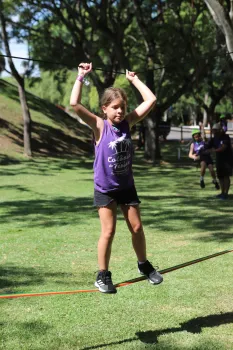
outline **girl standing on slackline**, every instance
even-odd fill
[[[98,210],[101,226],[101,232],[98,244],[98,261],[99,269],[95,283],[95,285],[102,293],[116,293],[116,289],[113,284],[109,267],[112,244],[116,229],[117,213],[117,206],[120,206],[132,237],[132,244],[138,260],[138,269],[141,274],[146,275],[151,284],[157,284],[161,283],[163,279],[161,275],[152,265],[147,259],[146,250],[146,242],[141,219],[139,205],[140,201],[135,188],[132,170],[132,154],[133,148],[130,134],[130,130],[133,125],[141,121],[150,111],[154,106],[156,101],[156,97],[151,91],[138,77],[134,72],[126,71],[126,79],[138,90],[142,97],[143,101],[134,111],[127,113],[127,97],[123,89],[111,87],[105,90],[101,100],[102,118],[92,113],[81,104],[81,100],[82,86],[84,78],[92,69],[92,63],[80,63],[78,67],[78,76],[71,93],[70,104],[81,119],[91,127],[94,133],[95,141],[94,184],[94,203]]]

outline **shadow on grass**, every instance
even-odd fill
[[[168,328],[160,330],[147,331],[143,332],[136,332],[134,337],[113,342],[109,343],[104,343],[93,346],[84,347],[80,350],[88,350],[102,348],[107,348],[111,346],[127,343],[140,340],[143,344],[155,344],[159,343],[158,337],[162,335],[185,331],[194,334],[200,334],[203,328],[207,328],[217,327],[221,325],[229,324],[233,324],[233,315],[232,311],[227,313],[217,314],[201,317],[195,318],[181,324],[180,327]],[[172,349],[176,349],[173,343]],[[167,349],[169,348],[170,344],[167,344]],[[164,345],[163,341],[163,349],[165,349]],[[205,345],[209,345],[206,342]],[[211,349],[211,345],[209,348]]]
[[[28,92],[26,92],[29,109],[39,112],[49,119],[54,125],[50,126],[46,124],[35,122],[37,121],[32,120],[32,140],[31,145],[33,154],[41,155],[39,156],[67,157],[71,157],[81,155],[88,155],[93,153],[92,136],[91,130],[84,125],[81,124],[64,111],[48,101],[40,98]],[[8,131],[8,139],[22,148],[23,146],[23,126],[19,127],[10,122],[0,118],[0,127]],[[19,103],[19,99],[17,87],[12,84],[0,79],[0,89],[2,94]]]
[[[232,225],[232,217],[231,219],[229,204],[223,203],[219,209],[218,201],[202,200],[201,202],[199,198],[192,198],[191,203],[189,196],[177,195],[172,197],[159,195],[157,196],[140,196],[142,203],[141,207],[143,224],[149,226],[151,230],[156,229],[165,230],[171,234],[179,232],[181,227],[187,225],[187,235],[189,235],[189,229],[197,228],[199,232],[203,232],[203,236],[199,233],[199,237],[194,239],[208,242],[208,241],[231,242],[233,239],[233,234],[229,232]],[[60,225],[69,225],[71,216],[72,216],[72,224],[80,224],[96,214],[96,209],[93,205],[93,198],[83,197],[72,198],[66,197],[53,197],[53,198],[3,201],[0,204],[0,208],[3,212],[0,218],[0,223],[5,223],[8,221],[15,222],[24,220],[28,227],[34,227],[38,226],[49,227]],[[208,214],[195,216],[193,210],[198,205],[198,213],[208,208]],[[27,188],[23,186],[15,187],[11,190],[17,190],[21,192],[28,192]],[[117,220],[124,221],[123,215],[119,215]],[[226,214],[229,208],[229,215]],[[91,179],[85,181],[91,182]],[[78,187],[77,189],[77,197],[78,195]]]
[[[22,163],[20,161],[14,158],[4,154],[0,154],[0,165],[5,165],[18,164]]]
[[[219,202],[214,196],[211,198],[190,197],[188,193],[184,194],[150,196],[140,195],[139,191],[139,197],[142,202],[141,206],[142,212],[142,218],[144,225],[148,225],[152,228],[160,228],[171,233],[176,232],[180,230],[181,225],[187,225],[187,234],[189,234],[188,227],[199,229],[197,230],[210,233],[208,237],[200,237],[200,240],[205,241],[215,240],[220,242],[233,240],[232,233],[223,232],[227,229],[229,231],[232,226],[232,219],[230,214],[232,210],[232,204],[231,196],[229,196],[229,200]],[[196,211],[198,215],[194,215]],[[203,212],[203,216],[199,214]]]
[[[41,98],[29,92],[26,92],[27,99],[28,105],[30,110],[38,111],[46,116],[51,119],[61,127],[66,127],[74,129],[75,124],[77,127],[77,121],[71,118],[66,112],[59,108],[55,105],[47,100]],[[0,79],[0,84],[1,94],[5,95],[9,98],[19,103],[20,103],[19,98],[17,86],[8,82],[4,80]],[[80,129],[76,131],[81,135],[86,136],[87,134],[87,127],[81,124],[78,124]]]
[[[180,324],[180,327],[169,328],[156,331],[152,331],[140,332],[136,333],[139,339],[144,343],[149,344],[153,344],[158,343],[158,337],[162,335],[167,334],[178,332],[186,331],[193,334],[200,334],[203,328],[210,328],[220,326],[220,325],[231,324],[233,323],[233,312],[229,312],[227,313],[217,314],[200,317],[195,318],[184,323]]]
[[[67,129],[64,129],[66,132],[58,128],[47,125],[40,123],[34,121],[32,125],[32,131],[31,148],[34,155],[55,157],[60,158],[73,158],[82,155],[91,155],[93,152],[93,146],[91,142],[91,137],[87,134],[82,136],[78,133],[79,125],[77,125],[76,130],[71,132],[74,135],[68,134]],[[8,132],[7,138],[13,143],[23,149],[23,129],[18,127],[14,124],[0,118],[0,128],[5,128]],[[11,164],[12,162],[8,156],[8,163],[6,162],[7,158],[0,160],[2,165]]]
[[[9,157],[0,154],[0,165],[7,165],[1,167],[0,168],[0,175],[5,176],[12,176],[24,174],[28,175],[35,174],[46,176],[52,176],[56,172],[64,170],[62,169],[69,170],[76,170],[80,173],[86,173],[89,171],[91,172],[93,168],[93,164],[91,160],[91,157],[87,158],[82,156],[78,157],[78,159],[72,158],[73,159],[50,158],[28,159],[24,161],[19,161]],[[12,165],[15,164],[20,166],[16,168],[12,167],[6,167],[8,165]],[[3,160],[3,164],[1,164],[1,159]]]
[[[72,224],[89,220],[91,215],[96,215],[96,209],[93,205],[93,198],[80,197],[76,199],[69,199],[61,197],[50,200],[41,200],[37,199],[33,200],[27,200],[3,202],[0,203],[0,209],[7,210],[6,214],[1,214],[0,223],[5,223],[10,220],[11,222],[23,220],[28,227],[38,227],[36,226],[50,227],[60,225],[70,225],[70,216],[66,214],[72,214]]]
[[[201,237],[198,238],[198,240],[205,242],[217,241],[221,243],[226,242],[233,243],[233,233],[219,232],[213,232],[207,236]]]
[[[9,294],[15,293],[15,288],[20,287],[30,286],[41,285],[47,280],[53,280],[55,283],[67,285],[68,283],[67,279],[73,276],[72,274],[68,273],[60,273],[46,272],[37,268],[28,268],[20,267],[12,265],[6,266],[0,266],[0,293]]]
[[[24,192],[32,192],[29,189],[23,186],[19,185],[0,185],[0,190],[1,188],[5,190],[10,190]]]
[[[48,330],[52,328],[51,324],[50,324],[37,320],[38,321],[24,322],[16,324],[19,326],[19,333],[23,332],[25,339],[28,335],[29,336],[31,337],[32,335],[37,336],[44,334],[48,332]]]
[[[32,129],[34,136],[32,140],[32,151],[38,153],[42,156],[48,156],[48,155],[60,158],[64,157],[67,158],[69,157],[72,158],[79,155],[86,155],[91,154],[92,150],[91,140],[88,134],[84,136],[80,137],[77,131],[72,133],[75,135],[68,134],[63,131],[53,127],[39,123],[34,122]]]
[[[232,234],[233,230],[231,215],[232,207],[232,194],[227,201],[220,201],[215,198],[216,192],[213,188],[213,195],[209,198],[203,196],[204,192],[200,193],[199,186],[196,196],[194,191],[196,187],[192,180],[194,174],[189,170],[179,169],[176,171],[175,167],[159,168],[155,171],[149,172],[141,172],[142,166],[138,164],[138,174],[136,178],[136,185],[141,202],[141,207],[143,224],[148,226],[152,229],[160,229],[168,232],[172,234],[179,232],[181,227],[187,227],[187,235],[189,235],[189,229],[197,229],[199,233],[198,239],[202,241],[209,241],[230,242],[233,238]],[[4,212],[0,219],[0,223],[4,223],[10,219],[14,221],[24,219],[27,223],[29,227],[40,225],[45,227],[62,224],[67,225],[70,221],[69,213],[75,213],[72,218],[72,222],[75,224],[85,221],[96,211],[93,207],[93,199],[88,197],[68,198],[63,196],[34,200],[32,191],[32,199],[13,201],[4,201],[0,205]],[[84,181],[92,182],[94,180],[89,176],[93,171],[93,163],[90,158],[80,157],[80,159],[49,159],[43,158],[36,160],[30,160],[19,165],[0,168],[0,174],[12,176],[17,175],[33,175],[52,176],[63,170],[77,170],[77,182],[79,175],[88,174],[88,178]],[[14,189],[22,192],[27,191],[24,187]],[[158,193],[158,195],[150,195],[150,193]],[[118,220],[124,220],[120,215]],[[202,237],[199,232],[204,232]],[[78,195],[78,185],[77,187],[77,197]]]
[[[36,337],[36,338],[40,337],[48,332],[53,327],[51,323],[47,322],[46,323],[39,320],[34,321],[14,322],[15,327],[13,332],[11,334],[11,339],[15,339],[13,340],[19,343],[17,344],[22,344],[23,339],[24,341],[33,338],[31,337]],[[1,328],[6,327],[12,327],[12,322],[10,325],[10,320],[9,322],[6,316],[5,322],[0,324]],[[3,345],[5,336],[3,335],[1,340]],[[31,349],[35,349],[32,344],[30,348]],[[26,349],[27,348],[24,342],[25,348]],[[33,340],[32,343],[33,345]],[[7,349],[7,344],[6,347]]]

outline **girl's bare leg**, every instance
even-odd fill
[[[214,168],[212,164],[209,164],[208,166],[211,176],[213,179],[214,180],[216,181],[216,174],[214,170]]]
[[[125,205],[121,205],[121,208],[125,218],[127,224],[132,236],[132,244],[134,249],[137,256],[138,261],[143,262],[147,260],[146,255],[146,242],[144,233],[141,220],[139,205],[133,206]]]
[[[200,174],[203,178],[204,177],[206,169],[206,164],[203,160],[200,164],[201,168],[200,170]]]
[[[144,233],[141,220],[140,213],[139,205],[133,206],[122,205],[121,208],[130,231],[132,236],[132,243],[139,263],[138,266],[140,273],[146,276],[150,282],[150,283],[154,285],[159,284],[163,281],[162,275],[157,271],[154,268],[148,260],[147,262],[146,251],[146,242]]]
[[[111,253],[111,249],[113,240],[115,234],[116,224],[117,210],[117,206],[116,202],[111,202],[108,206],[104,207],[99,207],[98,210],[101,226],[101,232],[100,237],[98,243],[98,260],[99,270],[108,270]]]

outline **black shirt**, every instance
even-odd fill
[[[216,152],[216,161],[217,163],[222,162],[227,162],[233,165],[233,154],[232,149],[230,136],[224,133],[223,134],[216,136],[215,136],[210,140],[208,144],[208,148],[213,148],[217,149],[224,145],[227,147],[222,151],[220,152]]]

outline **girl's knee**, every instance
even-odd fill
[[[132,226],[132,230],[131,233],[135,235],[142,234],[143,234],[143,228],[141,223],[137,223],[139,224],[134,224],[136,225]]]
[[[105,230],[101,232],[101,234],[100,238],[102,239],[109,240],[109,241],[113,239],[115,234],[115,230]]]

